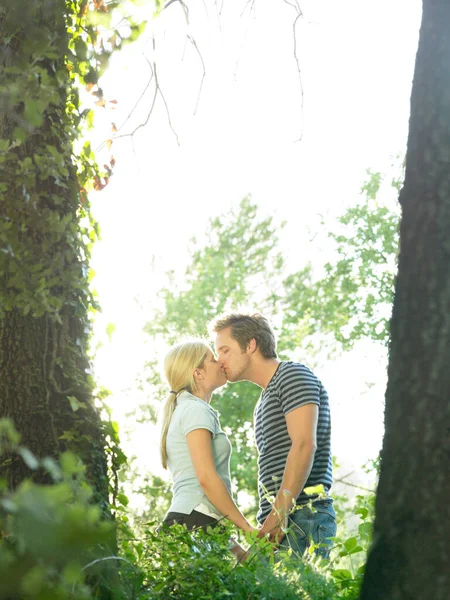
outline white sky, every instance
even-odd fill
[[[253,11],[243,2],[225,0],[220,18],[212,0],[192,2],[189,31],[203,56],[206,72],[197,112],[193,115],[202,75],[201,61],[186,37],[187,30],[180,4],[174,4],[149,26],[142,39],[116,56],[102,83],[106,97],[118,101],[116,110],[99,110],[97,136],[110,136],[100,128],[113,121],[119,126],[126,118],[150,77],[147,60],[156,58],[159,81],[169,107],[172,124],[180,141],[179,147],[168,124],[163,103],[159,97],[149,123],[132,138],[117,139],[111,148],[117,163],[111,182],[103,192],[91,195],[95,217],[100,223],[103,240],[95,247],[92,265],[97,274],[95,284],[103,310],[96,323],[97,338],[105,343],[97,352],[95,371],[100,383],[113,391],[111,401],[116,419],[124,426],[124,415],[131,407],[133,397],[125,393],[153,349],[146,346],[142,328],[149,315],[148,304],[164,281],[162,275],[167,269],[184,270],[187,242],[195,235],[200,242],[209,218],[230,210],[249,192],[265,214],[287,221],[282,243],[291,269],[301,268],[307,260],[323,262],[323,247],[310,240],[308,230],[317,231],[320,213],[332,220],[356,200],[367,168],[385,170],[394,155],[405,150],[409,113],[409,101],[420,19],[420,0],[319,0],[300,2],[305,17],[297,22],[297,46],[304,91],[304,109],[302,113],[299,81],[293,50],[294,9],[282,1],[271,3],[256,0]],[[355,352],[323,365],[318,373],[328,390],[333,408],[333,452],[347,465],[358,467],[368,458],[375,456],[381,445],[386,358],[383,351],[365,342]],[[159,469],[155,452],[158,437],[151,428],[140,428],[134,436],[130,450],[155,471]],[[152,99],[153,87],[122,132],[128,132],[145,120]],[[109,321],[117,326],[110,343],[104,332]],[[156,38],[156,56],[152,53],[151,34]]]

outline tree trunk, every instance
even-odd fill
[[[87,478],[105,512],[109,512],[107,466],[100,418],[92,400],[92,384],[86,352],[90,327],[88,313],[87,252],[79,219],[87,215],[80,202],[80,191],[72,156],[74,129],[67,107],[69,95],[73,93],[66,57],[71,55],[65,18],[66,4],[64,0],[44,0],[32,3],[21,0],[5,0],[0,18],[0,132],[3,145],[0,149],[0,168],[2,175],[0,186],[0,417],[10,417],[21,436],[21,443],[37,455],[57,458],[62,451],[71,450],[81,457],[87,468]],[[46,484],[50,478],[41,470],[31,472],[20,457],[9,455],[0,460],[0,475],[13,490],[27,476]]]
[[[447,600],[450,587],[450,402],[450,2],[446,0],[423,0],[423,16],[411,100],[410,130],[407,149],[405,182],[399,199],[402,207],[399,265],[391,327],[391,339],[385,414],[385,428],[372,548],[369,554],[361,597],[366,600]]]

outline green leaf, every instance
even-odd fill
[[[71,405],[73,412],[77,412],[80,408],[86,408],[86,404],[82,402],[79,401],[76,397],[72,396],[68,396],[67,398],[69,401]]]
[[[331,571],[331,574],[336,580],[341,581],[349,580],[353,579],[353,575],[352,574],[349,570],[343,569],[339,569]]]
[[[363,520],[368,516],[369,512],[367,508],[363,507],[362,507],[355,510],[355,514],[359,514]]]
[[[370,534],[372,531],[372,523],[368,522],[363,522],[365,523],[361,523],[358,527],[358,530],[360,534]]]
[[[27,140],[28,135],[26,131],[23,128],[19,127],[15,127],[13,131],[13,139],[19,142],[23,142]]]
[[[64,452],[60,458],[60,462],[62,470],[65,475],[72,475],[83,472],[84,467],[78,457],[74,454],[70,452]]]
[[[18,449],[18,453],[22,458],[26,464],[30,469],[35,470],[39,467],[39,461],[29,449],[24,447],[22,447]]]
[[[128,506],[129,502],[129,501],[128,497],[124,494],[123,493],[119,493],[117,496],[117,500],[124,506]]]
[[[42,107],[42,103],[38,101],[30,99],[26,99],[25,102],[24,116],[28,123],[34,127],[38,127],[42,125],[44,114]]]
[[[356,547],[357,545],[357,539],[354,537],[347,539],[344,543],[345,548],[349,551],[350,551]]]
[[[309,495],[313,495],[317,494],[321,495],[325,493],[324,487],[323,484],[318,484],[320,485],[312,486],[308,487],[304,489],[304,492]]]
[[[62,476],[61,468],[55,460],[50,457],[44,457],[41,461],[42,468],[43,466],[51,476],[54,481],[59,481]],[[58,439],[60,439],[64,436],[62,436]]]
[[[29,570],[23,577],[21,584],[21,591],[27,596],[39,596],[42,589],[45,584],[46,574],[46,567],[43,565],[36,565]]]

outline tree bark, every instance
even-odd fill
[[[450,577],[450,267],[450,2],[446,0],[424,0],[422,22],[411,99],[411,111],[404,186],[400,195],[402,214],[400,230],[400,253],[391,326],[391,337],[385,415],[385,426],[372,548],[369,554],[361,597],[365,600],[445,600],[449,597]]]
[[[80,191],[72,156],[73,133],[66,114],[68,96],[71,92],[66,57],[71,55],[65,19],[66,7],[64,0],[44,0],[34,3],[7,0],[0,18],[0,137],[9,142],[8,154],[2,154],[0,209],[0,417],[10,417],[21,436],[21,443],[38,456],[57,458],[63,450],[70,450],[80,456],[87,468],[87,478],[94,491],[94,500],[101,504],[105,514],[109,513],[107,465],[101,421],[92,399],[92,388],[87,351],[89,333],[87,267],[80,230]],[[20,457],[12,455],[0,457],[0,475],[13,490],[27,476],[40,483],[49,483],[49,475],[42,470],[31,471]],[[35,113],[30,124],[28,117],[40,103],[44,106],[42,122]],[[17,128],[24,130],[18,139]],[[30,92],[17,93],[22,88]]]

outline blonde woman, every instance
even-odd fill
[[[231,494],[230,466],[231,445],[220,424],[217,412],[210,405],[212,392],[226,383],[226,376],[206,342],[195,339],[175,345],[167,354],[164,365],[165,375],[170,387],[170,392],[164,408],[162,425],[161,450],[162,465],[171,473],[173,484],[173,496],[170,508],[163,521],[167,526],[176,523],[185,524],[189,529],[216,525],[224,516],[245,532],[257,531],[247,520],[235,504]],[[236,548],[233,552],[240,558],[242,549]]]

